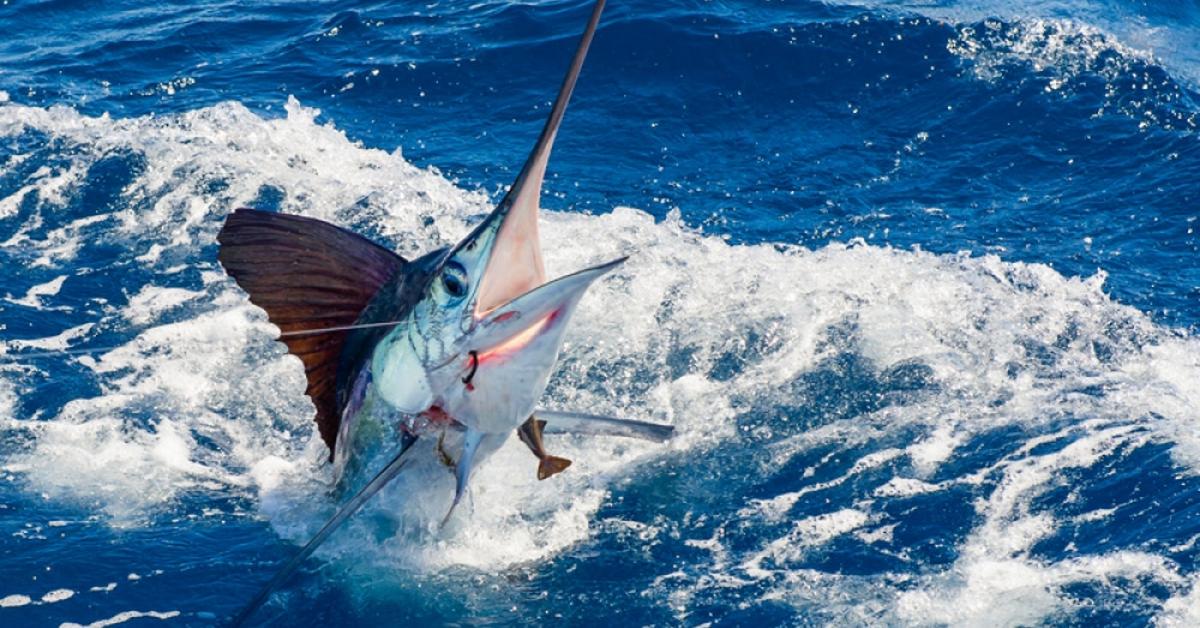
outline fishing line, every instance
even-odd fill
[[[0,355],[0,363],[12,363],[27,359],[38,359],[62,356],[86,355],[113,351],[127,347],[129,343],[121,345],[72,349],[67,349]],[[281,332],[277,335],[276,340],[355,330],[398,326],[407,322],[402,320],[389,321],[297,330]],[[14,340],[13,343],[28,343],[37,342],[36,340]],[[195,340],[202,343],[217,343],[218,341]],[[137,342],[136,338],[130,342]]]

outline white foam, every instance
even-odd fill
[[[767,521],[772,523],[783,521],[789,512],[805,493],[797,491],[780,494],[768,499],[751,499],[746,507],[739,510],[738,514],[740,518],[747,518],[753,516],[761,516]]]
[[[173,309],[193,299],[203,296],[203,292],[179,288],[163,287],[147,285],[130,299],[126,312],[131,322],[141,325],[155,319],[165,312]]]
[[[961,433],[956,433],[953,423],[948,422],[938,426],[926,438],[911,445],[907,448],[907,452],[917,469],[926,474],[932,473],[938,466],[950,458],[956,448],[963,443],[964,438]]]
[[[14,417],[14,412],[18,399],[15,385],[6,378],[0,377],[0,418],[5,422],[13,421]],[[0,346],[0,355],[5,354],[5,349]]]
[[[799,561],[811,548],[823,545],[835,538],[863,527],[869,521],[869,516],[864,512],[854,509],[844,509],[833,512],[797,520],[787,535],[768,543],[764,549],[753,555],[740,567],[755,580],[769,576],[771,572],[766,565],[782,568],[787,568],[788,564]]]
[[[1048,50],[1077,60],[1084,54],[1095,60],[1104,48],[1138,59],[1153,58],[1167,66],[1172,73],[1194,86],[1200,79],[1200,28],[1186,19],[1178,19],[1173,13],[1154,10],[1152,4],[1142,6],[1109,3],[1102,0],[961,0],[943,3],[915,3],[893,0],[840,0],[837,4],[854,4],[879,9],[896,9],[920,14],[960,26],[997,18],[1010,23],[1029,22],[1024,31],[1036,33],[1049,25],[1053,26],[1052,36],[1059,40],[1049,47],[1035,46],[1030,52],[1031,59],[1051,64],[1057,63],[1046,55]]]
[[[10,608],[26,606],[32,603],[32,599],[28,596],[19,594],[10,594],[0,599],[0,608]]]
[[[69,622],[62,623],[60,628],[105,628],[127,622],[133,619],[148,618],[160,619],[161,620],[172,619],[180,616],[180,611],[168,611],[164,612],[156,611],[124,611],[109,618],[85,624],[81,624]]]
[[[75,591],[68,589],[57,589],[48,592],[42,596],[41,601],[46,604],[57,603],[69,599],[75,595]]]
[[[874,490],[874,495],[881,497],[905,497],[938,491],[940,486],[912,478],[894,477],[885,484]]]
[[[994,78],[1004,72],[1004,67],[1015,62],[1029,63],[1036,71],[1053,70],[1058,73],[1058,81],[1047,86],[1050,91],[1059,89],[1067,82],[1086,72],[1096,72],[1114,79],[1125,66],[1105,58],[1105,54],[1114,52],[1125,58],[1150,62],[1154,60],[1151,54],[1124,45],[1116,38],[1093,26],[1083,22],[1059,19],[1023,18],[1010,23],[1008,31],[1003,31],[1003,25],[997,21],[986,21],[979,27],[965,27],[960,30],[958,38],[950,42],[949,51],[975,60],[974,70],[983,78]]]
[[[29,195],[35,195],[38,207],[61,208],[65,206],[74,185],[80,181],[84,171],[73,165],[65,168],[55,169],[44,166],[31,175],[33,182],[23,186],[15,192],[0,200],[0,219],[14,215]]]
[[[179,436],[165,420],[161,432],[136,432],[130,436],[119,418],[92,418],[82,423],[54,422],[41,426],[36,453],[31,459],[27,474],[30,481],[47,496],[93,504],[107,514],[115,524],[127,525],[142,517],[154,506],[167,502],[175,493],[186,476],[178,470],[188,461],[170,458],[169,453]],[[52,461],[35,461],[37,456],[50,456]]]
[[[902,593],[897,606],[899,617],[908,623],[919,624],[930,623],[969,626],[1021,625],[1041,624],[1070,608],[1071,602],[1061,590],[1064,585],[1080,582],[1093,582],[1103,584],[1120,579],[1153,578],[1175,587],[1182,581],[1170,561],[1152,554],[1128,551],[1063,560],[1055,563],[1043,563],[1014,559],[992,558],[971,560],[965,568],[934,579],[939,586]]]
[[[86,323],[67,329],[53,336],[43,338],[22,340],[11,340],[6,343],[7,347],[18,348],[32,348],[46,351],[63,350],[69,348],[72,342],[87,335],[94,327],[95,323]]]
[[[57,295],[68,276],[61,275],[49,281],[30,288],[23,297],[16,299],[10,298],[9,301],[15,304],[41,309],[44,302],[42,298]]]
[[[960,557],[950,571],[925,580],[920,586],[899,594],[896,609],[900,618],[912,623],[929,622],[959,625],[1008,625],[1042,623],[1070,607],[1069,597],[1061,590],[1064,585],[1080,582],[1104,582],[1121,577],[1149,577],[1169,585],[1177,585],[1180,579],[1171,561],[1155,554],[1125,551],[1048,562],[1028,556],[1035,544],[1057,529],[1054,517],[1049,512],[1033,510],[1034,498],[1047,490],[1066,469],[1089,467],[1119,446],[1135,446],[1145,442],[1145,434],[1132,425],[1104,426],[1098,421],[1083,423],[1026,443],[1022,450],[1029,453],[1042,444],[1073,436],[1077,439],[1054,453],[1039,455],[1021,454],[988,470],[1003,472],[998,487],[976,507],[984,522],[974,530],[960,550]]]
[[[1188,588],[1181,594],[1173,596],[1164,603],[1161,612],[1155,619],[1154,624],[1166,628],[1189,628],[1200,625],[1200,579],[1193,579]]]

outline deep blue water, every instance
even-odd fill
[[[562,622],[587,624],[1200,625],[1200,135],[1200,9],[1193,3],[1067,0],[879,2],[613,2],[606,10],[551,160],[541,228],[552,276],[627,252],[630,262],[583,301],[545,405],[672,422],[678,435],[669,445],[563,439],[550,444],[577,464],[542,484],[528,455],[512,442],[481,470],[463,523],[444,532],[425,524],[447,501],[450,478],[432,466],[407,479],[346,528],[256,618],[281,625]],[[240,607],[334,508],[299,365],[271,341],[272,329],[216,264],[214,234],[230,209],[246,205],[303,213],[349,226],[411,254],[457,238],[502,194],[535,139],[590,7],[588,2],[93,3],[7,1],[0,10],[0,447],[0,626],[122,621],[209,626]]]

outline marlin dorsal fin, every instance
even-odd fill
[[[406,263],[401,257],[365,238],[339,227],[313,218],[247,209],[238,209],[229,215],[217,237],[220,247],[218,258],[226,270],[249,295],[251,302],[265,310],[269,320],[279,328],[290,353],[300,358],[305,366],[308,393],[316,408],[316,421],[323,440],[333,452],[339,421],[336,394],[338,368],[347,331],[305,334],[299,332],[352,325],[378,290]]]

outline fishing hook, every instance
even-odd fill
[[[466,377],[462,378],[462,382],[466,385],[468,390],[473,390],[474,388],[472,382],[478,368],[479,362],[477,350],[468,351],[472,361],[471,369]]]

